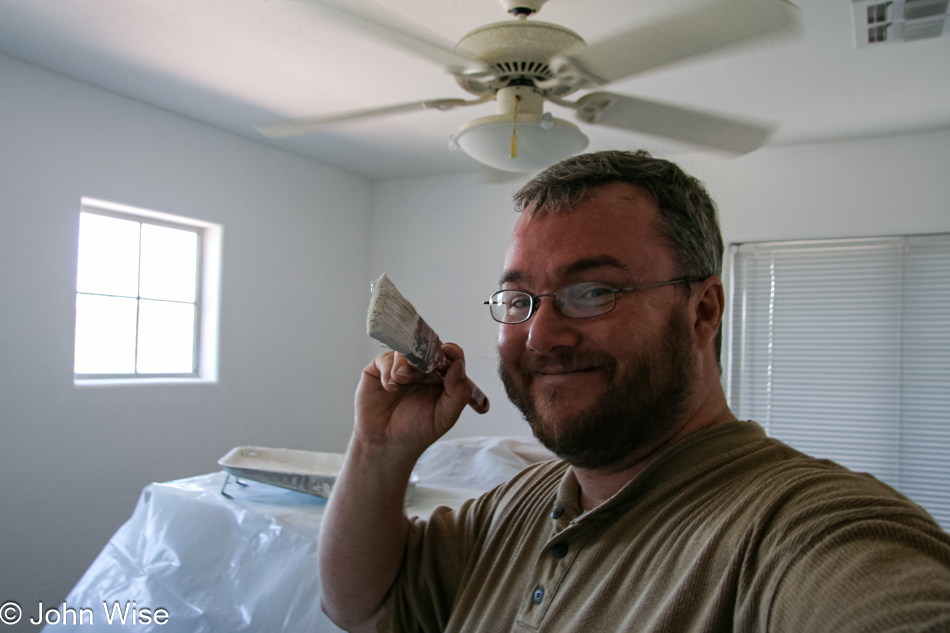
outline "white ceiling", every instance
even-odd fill
[[[0,52],[248,137],[377,179],[476,170],[479,164],[460,151],[449,151],[448,139],[466,120],[495,113],[494,103],[446,112],[424,111],[338,124],[329,130],[296,139],[266,139],[253,126],[284,118],[320,115],[431,98],[470,98],[440,66],[332,21],[309,9],[306,0],[0,0]],[[778,124],[773,145],[831,140],[950,127],[950,36],[908,43],[855,48],[851,0],[794,0],[801,10],[804,36],[728,51],[644,74],[607,86],[614,91]],[[472,28],[509,18],[497,0],[348,0],[382,19],[398,20],[428,31],[450,46]],[[592,42],[700,0],[550,0],[535,18],[564,25]],[[644,147],[665,155],[682,149],[660,139],[580,124],[591,140],[590,150]],[[573,121],[573,114],[557,106],[547,106],[556,115]]]

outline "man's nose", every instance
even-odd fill
[[[547,354],[559,347],[572,347],[577,345],[579,341],[579,335],[577,327],[577,320],[564,316],[556,306],[554,297],[544,297],[535,308],[534,312],[529,322],[529,331],[526,344],[528,349],[540,354]]]

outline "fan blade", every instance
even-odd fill
[[[736,154],[748,153],[764,145],[773,131],[772,127],[761,124],[744,122],[698,111],[608,92],[595,92],[580,98],[576,104],[576,115],[585,122],[602,125],[669,138]]]
[[[655,68],[768,36],[796,32],[799,28],[798,9],[786,0],[716,0],[648,25],[597,42],[585,48],[574,49],[552,60],[551,66],[561,83],[579,87],[604,84]]]
[[[432,39],[430,35],[404,24],[387,23],[373,17],[347,9],[322,0],[307,0],[307,5],[335,20],[348,24],[437,63],[444,67],[454,74],[473,75],[477,76],[490,74],[488,67],[484,63],[459,54],[450,46]]]
[[[417,101],[378,108],[354,111],[338,114],[319,117],[312,117],[283,121],[257,126],[257,130],[266,136],[274,138],[304,135],[314,132],[330,124],[345,121],[426,109],[448,110],[460,106],[484,103],[484,99],[467,101],[463,99],[435,99],[433,100]]]

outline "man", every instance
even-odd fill
[[[454,424],[472,393],[461,348],[446,343],[445,353],[453,362],[442,384],[428,380],[395,353],[381,354],[365,369],[356,396],[356,423],[345,465],[327,511],[320,552],[325,612],[350,631],[669,631],[950,631],[950,539],[925,512],[876,480],[806,456],[766,436],[757,424],[735,420],[720,386],[719,333],[724,301],[720,272],[723,248],[714,205],[702,185],[672,164],[641,153],[608,152],[571,158],[541,173],[515,196],[522,211],[512,235],[499,290],[489,302],[491,314],[499,322],[499,369],[509,397],[520,408],[539,440],[562,459],[530,467],[508,482],[456,511],[438,508],[428,520],[405,518],[402,500],[410,473],[419,456]]]

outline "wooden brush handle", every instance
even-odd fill
[[[486,395],[481,391],[479,387],[473,384],[473,390],[472,395],[469,401],[469,405],[478,413],[484,413],[488,411],[489,407],[489,401]]]

